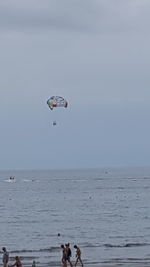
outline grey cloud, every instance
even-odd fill
[[[150,92],[149,94],[150,80],[149,76],[150,60],[149,46],[150,42],[149,34],[143,32],[149,30],[149,16],[150,4],[148,0],[44,0],[0,0],[1,59],[0,68],[1,69],[0,92],[1,152],[1,166],[8,168],[41,166],[50,167],[49,162],[55,167],[62,167],[62,153],[57,153],[56,163],[51,151],[63,151],[64,158],[68,159],[63,166],[74,166],[76,159],[82,162],[82,158],[87,159],[87,154],[92,155],[86,166],[95,166],[95,162],[99,161],[99,155],[103,156],[107,151],[110,156],[110,162],[107,157],[103,164],[114,163],[114,157],[111,151],[118,151],[119,156],[115,159],[120,163],[120,154],[126,154],[126,158],[137,158],[133,148],[139,149],[139,157],[142,161],[144,149],[148,146],[145,162],[149,161],[149,140],[150,130],[148,119],[150,111],[149,102]],[[47,98],[54,94],[62,95],[67,98],[69,105],[66,112],[51,113],[46,105]],[[55,130],[51,128],[51,122],[58,119],[59,126]],[[28,34],[28,30],[34,32],[38,31],[38,34]],[[82,157],[77,148],[81,148]],[[2,31],[6,34],[2,37]],[[73,155],[71,160],[69,155]],[[6,156],[4,161],[4,152]]]
[[[111,34],[117,32],[115,33],[120,33],[120,32],[124,33],[129,32],[135,33],[138,32],[149,31],[150,19],[149,13],[150,9],[150,2],[147,0],[140,1],[136,0],[128,0],[124,1],[116,0],[109,1],[111,0],[103,0],[98,2],[97,3],[97,12],[99,12],[99,19],[98,19],[96,28],[98,32],[107,33]]]
[[[18,31],[29,30],[54,30],[81,31],[81,32],[85,31],[107,33],[117,32],[136,31],[149,29],[150,19],[149,13],[150,7],[150,2],[147,0],[140,1],[136,0],[128,0],[124,1],[116,0],[55,0],[47,0],[43,1],[35,0],[18,1],[20,0],[8,1],[1,0],[0,5],[0,30],[14,30]]]
[[[93,16],[91,12],[93,4],[89,1],[70,1],[66,0],[62,1],[57,0],[49,1],[36,1],[30,0],[32,1],[14,1],[8,5],[4,1],[0,3],[0,26],[1,30],[19,30],[46,29],[57,29],[61,30],[62,29],[72,31],[70,30],[77,31],[86,31],[90,30],[91,26],[91,20],[93,20],[92,16]]]

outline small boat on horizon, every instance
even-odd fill
[[[13,180],[15,179],[15,176],[9,176],[11,177],[8,179]]]

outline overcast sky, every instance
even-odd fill
[[[0,169],[40,169],[101,167],[140,166],[150,166],[150,159],[150,69],[150,0],[4,0],[0,0],[0,7],[0,131]],[[68,109],[61,108],[50,111],[46,103],[47,99],[53,95],[59,95],[68,100]],[[57,126],[52,125],[53,120],[57,120]]]

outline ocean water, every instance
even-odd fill
[[[75,252],[73,247],[76,243],[81,249],[84,266],[150,266],[150,168],[140,168],[134,169],[130,168],[128,169],[104,169],[70,170],[32,171],[0,171],[0,237],[1,247],[6,246],[10,253],[10,262],[13,263],[13,257],[17,255],[21,257],[24,266],[31,266],[33,260],[35,260],[38,266],[61,266],[61,254],[60,245],[69,242],[72,250],[72,260],[75,261]],[[14,180],[8,179],[11,175],[15,176]]]

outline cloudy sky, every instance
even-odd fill
[[[140,166],[149,166],[150,146],[150,35],[150,0],[144,0],[4,0],[0,0],[0,123],[0,169],[40,169],[101,167]],[[46,103],[47,99],[53,95],[60,95],[66,98],[69,104],[67,109],[60,108],[50,111]],[[57,120],[57,126],[52,125],[53,120]]]

